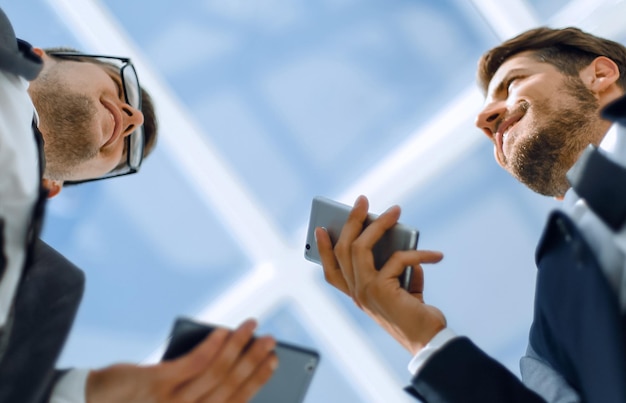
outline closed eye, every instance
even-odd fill
[[[511,92],[511,88],[515,82],[521,79],[525,78],[525,76],[519,75],[509,77],[505,83],[505,87],[509,93]]]
[[[119,78],[113,75],[111,75],[111,78],[114,83],[115,83],[117,90],[118,98],[119,98],[123,101],[125,101],[124,97],[124,93],[121,81]]]

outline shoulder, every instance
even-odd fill
[[[2,9],[0,9],[0,70],[2,70],[23,77],[28,80],[35,79],[43,67],[43,62],[41,58],[32,51],[32,47],[28,42],[17,39],[10,21]]]

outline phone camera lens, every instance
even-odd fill
[[[306,244],[305,248],[308,250],[310,250],[311,247],[310,244]]]

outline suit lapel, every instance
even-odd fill
[[[49,391],[54,374],[55,364],[71,329],[84,289],[84,275],[78,268],[41,240],[37,240],[34,245],[31,265],[23,277],[14,305],[13,325],[6,354],[0,362],[0,402],[18,402],[22,403],[39,402]]]

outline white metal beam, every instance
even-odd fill
[[[472,2],[479,12],[485,19],[488,26],[490,26],[497,36],[502,40],[510,38],[520,33],[525,30],[538,26],[538,21],[531,7],[523,0],[472,0]]]

